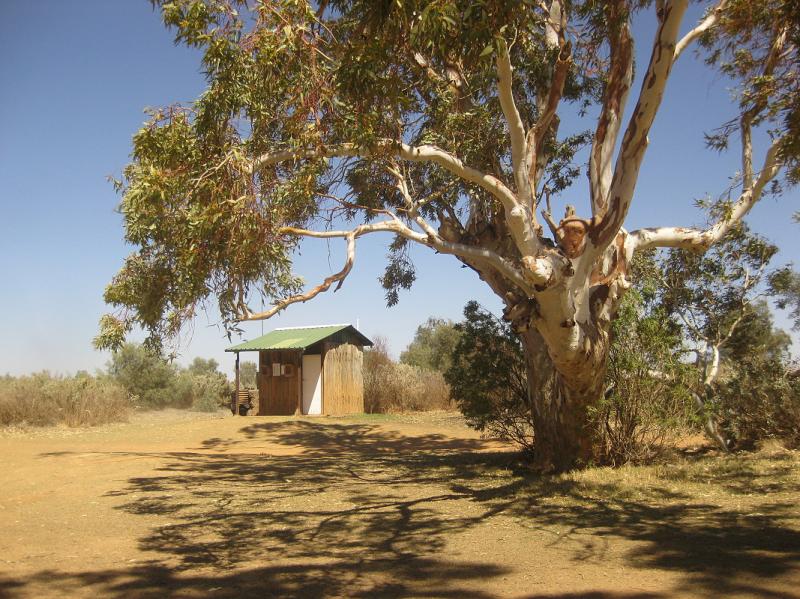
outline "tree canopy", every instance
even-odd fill
[[[509,220],[499,233],[510,233],[521,257],[536,255],[536,206],[568,185],[581,169],[571,160],[578,149],[591,142],[592,212],[608,216],[600,246],[607,245],[623,221],[633,191],[613,190],[612,157],[633,72],[631,12],[651,8],[649,2],[550,2],[491,0],[478,2],[434,1],[337,1],[314,3],[296,0],[152,0],[178,42],[201,49],[208,88],[194,103],[153,109],[148,122],[134,137],[133,160],[119,183],[127,240],[138,248],[105,293],[107,301],[121,310],[102,319],[99,346],[117,346],[134,324],[146,328],[153,343],[174,335],[204,300],[216,299],[226,326],[254,316],[246,301],[254,292],[280,302],[298,293],[301,281],[290,273],[290,256],[304,225],[365,217],[371,223],[353,234],[385,229],[399,233],[384,281],[390,293],[413,282],[413,269],[402,250],[409,239],[458,255],[475,256],[488,227]],[[747,2],[741,0],[710,5],[707,18],[678,41],[677,30],[686,2],[657,3],[655,11],[661,25],[655,44],[670,42],[675,60],[695,39],[703,45],[707,61],[733,81],[743,117],[720,125],[708,142],[721,149],[738,129],[747,145],[754,125],[770,126],[774,141],[765,163],[770,176],[779,161],[796,180],[798,131],[796,52],[799,13],[793,2]],[[594,131],[558,137],[558,108],[565,104],[603,107]],[[638,100],[656,110],[672,61],[660,67],[651,61],[651,75]],[[636,113],[625,134],[642,141],[653,115]],[[521,285],[525,273],[493,256],[496,267]],[[745,190],[764,169],[755,171],[750,156],[741,171]],[[643,231],[648,243],[705,243],[704,238],[655,239]],[[730,205],[733,212],[747,211],[760,190]],[[441,230],[413,226],[427,218],[438,220]],[[450,238],[458,235],[464,247],[453,247]],[[540,286],[553,273],[533,277]]]
[[[799,180],[800,130],[797,69],[800,11],[791,0],[716,0],[697,23],[683,24],[688,0],[628,1],[498,0],[152,0],[178,42],[200,49],[208,87],[194,103],[154,109],[133,142],[133,158],[118,184],[128,240],[136,249],[104,294],[116,311],[102,318],[98,347],[117,347],[135,326],[145,329],[152,347],[175,335],[203,303],[214,301],[229,332],[244,320],[262,319],[342,284],[353,267],[359,237],[380,231],[394,234],[383,283],[389,305],[415,280],[407,244],[416,243],[455,257],[478,274],[504,302],[506,316],[541,374],[538,436],[543,461],[563,468],[586,458],[591,444],[584,437],[587,408],[601,395],[608,354],[610,324],[630,283],[629,268],[634,253],[656,247],[679,247],[702,252],[725,237],[763,196]],[[708,146],[723,151],[738,140],[742,165],[719,204],[718,217],[706,227],[657,227],[628,232],[623,228],[672,67],[694,47],[733,93],[734,119],[709,123]],[[346,253],[342,268],[308,290],[291,270],[291,256],[300,239],[342,239]],[[570,207],[561,222],[554,221],[552,204],[582,171],[588,176],[590,192],[583,217]],[[633,89],[636,43],[652,48],[638,90]],[[631,19],[638,12],[658,25],[650,39],[635,39]],[[564,135],[560,121],[565,114],[581,114],[586,127]],[[267,311],[251,309],[259,295],[274,303]],[[583,147],[589,155],[586,169],[577,156]],[[630,120],[623,122],[630,95]]]
[[[430,370],[435,370],[443,373],[447,371],[451,365],[452,355],[460,335],[453,322],[440,318],[430,317],[426,322],[418,327],[412,341],[399,357],[401,362]]]

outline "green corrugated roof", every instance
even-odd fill
[[[334,325],[277,329],[267,334],[252,340],[227,348],[225,352],[251,351],[281,349],[304,349],[352,325]]]

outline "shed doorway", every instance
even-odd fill
[[[302,413],[310,415],[321,415],[322,413],[321,355],[316,355],[303,355],[302,360],[302,390],[303,394],[302,403]]]

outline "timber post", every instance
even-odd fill
[[[298,359],[299,363],[297,371],[297,405],[295,413],[295,417],[303,414],[302,408],[303,390],[303,350],[298,350]]]
[[[239,401],[240,379],[240,352],[236,351],[235,372],[235,388],[234,411],[234,416],[239,415]]]

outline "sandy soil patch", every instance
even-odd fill
[[[402,597],[800,597],[800,513],[800,458],[797,453],[777,450],[743,458],[695,457],[673,464],[645,468],[599,469],[558,477],[537,477],[520,468],[516,453],[501,443],[483,440],[453,413],[401,417],[313,418],[247,417],[165,412],[135,416],[131,422],[84,430],[3,431],[0,436],[3,465],[0,498],[0,597]]]

